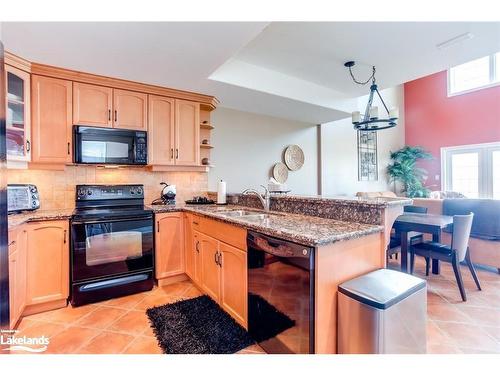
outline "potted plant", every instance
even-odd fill
[[[421,147],[417,146],[414,147],[406,146],[390,154],[392,164],[388,166],[388,174],[391,182],[401,182],[404,191],[408,197],[428,197],[430,192],[423,184],[424,177],[428,174],[425,169],[417,167],[416,164],[418,160],[427,159],[432,159],[432,155]]]

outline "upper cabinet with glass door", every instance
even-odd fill
[[[7,155],[8,161],[31,161],[30,153],[31,147],[30,130],[30,74],[9,65],[5,65],[7,90],[6,137]]]

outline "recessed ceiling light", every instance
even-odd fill
[[[468,32],[463,34],[462,34],[443,42],[436,45],[437,48],[441,50],[442,49],[448,48],[463,41],[472,39],[474,36],[472,33]]]

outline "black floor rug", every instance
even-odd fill
[[[294,321],[271,305],[261,297],[250,293],[250,307],[258,308],[262,318],[258,321],[266,323],[256,325],[254,339],[228,314],[224,311],[211,299],[207,295],[148,309],[146,313],[161,347],[164,353],[175,354],[229,354],[237,352],[255,343],[271,338],[283,331],[294,326]]]
[[[195,298],[148,309],[146,313],[150,320],[155,334],[164,353],[173,354],[232,354],[255,343],[244,329],[228,314],[224,311],[212,300],[207,296],[201,296]]]

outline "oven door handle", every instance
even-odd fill
[[[141,219],[151,219],[152,221],[152,216],[133,216],[135,217],[119,218],[102,218],[95,220],[74,220],[73,219],[72,224],[78,225],[85,224],[97,224],[115,222],[124,222],[135,221]]]

